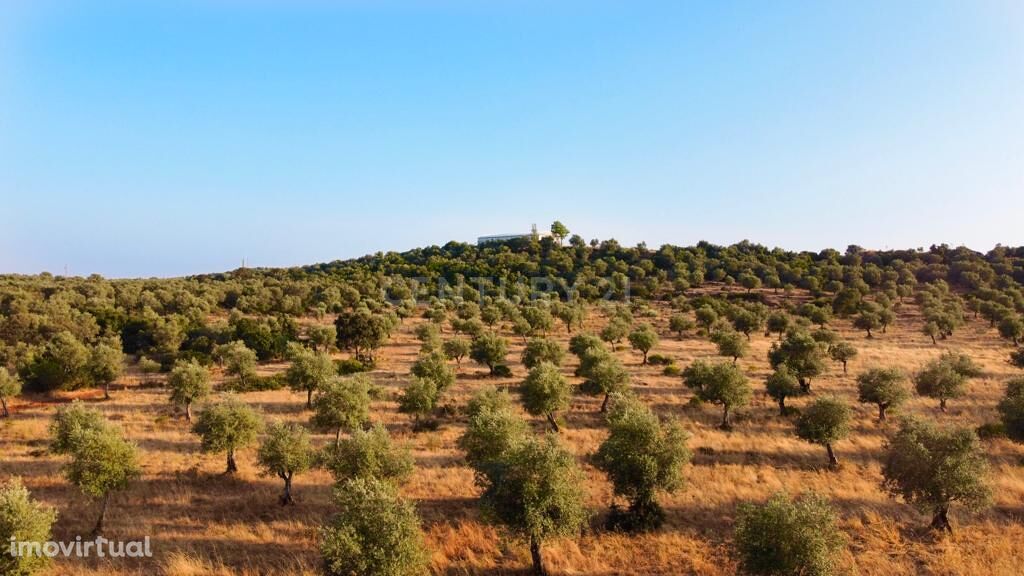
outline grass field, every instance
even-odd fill
[[[577,539],[552,542],[544,550],[550,571],[560,574],[733,574],[737,568],[729,546],[735,509],[738,502],[764,499],[776,491],[816,490],[829,496],[838,510],[849,544],[842,563],[853,574],[1020,574],[1024,568],[1024,448],[1003,439],[983,441],[991,466],[995,506],[979,516],[963,516],[954,510],[954,535],[939,537],[924,529],[929,519],[880,490],[880,453],[897,417],[880,426],[875,406],[856,404],[855,374],[871,366],[896,366],[909,373],[947,348],[966,352],[985,369],[982,377],[971,381],[968,397],[951,401],[947,414],[940,414],[935,400],[915,397],[901,410],[971,427],[996,419],[995,405],[1014,369],[1006,362],[1009,346],[982,320],[974,320],[936,347],[922,334],[919,310],[909,302],[900,308],[897,323],[870,340],[841,319],[831,325],[860,350],[845,376],[837,363],[812,384],[815,395],[834,394],[854,405],[853,435],[835,446],[842,468],[829,472],[824,449],[795,438],[791,420],[779,416],[776,404],[762,392],[771,337],[753,335],[751,356],[739,361],[756,392],[752,404],[739,412],[733,432],[717,430],[721,412],[713,406],[693,407],[680,378],[663,376],[659,367],[641,365],[641,356],[623,344],[616,352],[632,374],[634,391],[661,416],[679,420],[690,433],[694,462],[686,469],[687,488],[661,499],[667,514],[666,526],[654,533],[632,536],[605,532],[599,528],[612,498],[609,482],[586,461],[606,435],[597,398],[577,396],[564,418],[561,437],[579,459],[589,478],[587,489],[595,517],[588,532]],[[331,514],[331,476],[317,469],[295,479],[296,507],[278,506],[279,480],[258,475],[253,448],[239,453],[240,474],[222,477],[223,457],[199,453],[199,443],[180,414],[169,405],[161,376],[127,375],[115,386],[112,400],[103,401],[101,391],[81,391],[50,398],[29,396],[13,402],[11,418],[0,421],[0,479],[20,475],[35,497],[59,509],[55,540],[72,540],[91,531],[99,507],[62,479],[61,460],[46,453],[47,425],[58,404],[76,396],[105,412],[142,450],[143,477],[113,499],[105,536],[115,539],[153,538],[154,559],[60,560],[49,570],[54,575],[166,574],[171,575],[314,574],[319,568],[315,527]],[[437,431],[413,433],[408,416],[397,413],[395,398],[405,383],[420,346],[411,332],[420,319],[412,319],[379,352],[373,379],[387,391],[374,405],[373,420],[386,424],[395,440],[412,448],[417,468],[402,494],[416,502],[432,554],[432,568],[436,574],[515,574],[530,566],[527,547],[480,521],[472,472],[463,462],[455,443],[465,424],[460,417],[443,418]],[[515,386],[526,373],[518,359],[523,340],[505,332],[513,346],[509,358],[514,378],[490,379],[485,368],[464,361],[445,403],[460,405],[477,389],[488,384]],[[662,338],[652,353],[670,356],[682,367],[697,358],[715,357],[715,345],[696,335],[679,340],[667,330],[668,309],[661,309],[653,322]],[[243,394],[269,418],[308,423],[304,394],[284,390]],[[597,330],[606,320],[595,309],[589,316],[587,330]],[[562,326],[552,334],[565,347],[569,338]],[[569,356],[563,370],[571,377],[576,358]],[[261,366],[265,374],[285,369],[284,364]],[[531,419],[537,432],[547,429],[542,417]],[[315,441],[326,444],[334,435],[322,433]],[[797,409],[809,400],[797,398],[790,402]]]

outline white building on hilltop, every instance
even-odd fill
[[[550,236],[549,232],[539,233],[536,224],[533,224],[530,233],[519,233],[492,235],[478,237],[477,242],[478,246],[493,242],[502,242],[519,239],[541,238],[542,237]]]

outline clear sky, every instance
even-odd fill
[[[1024,245],[1024,3],[1017,1],[617,1],[216,1],[138,2],[7,0],[0,2],[0,272],[100,273],[112,276],[164,276],[234,269],[244,256],[251,266],[297,265],[527,229],[559,219],[586,238],[613,237],[626,244],[752,241],[791,249],[916,247],[945,242],[987,251],[996,243]]]

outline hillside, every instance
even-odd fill
[[[532,559],[526,542],[487,521],[478,503],[481,491],[458,443],[467,428],[470,397],[490,385],[512,392],[515,412],[537,436],[551,429],[546,417],[525,412],[517,390],[530,371],[521,362],[526,343],[545,338],[565,354],[558,371],[573,388],[569,408],[557,411],[558,440],[585,475],[584,497],[590,516],[580,537],[553,538],[543,544],[544,563],[551,574],[734,574],[741,561],[732,539],[739,504],[813,490],[829,500],[846,543],[837,560],[840,570],[863,574],[1017,574],[1024,559],[1024,446],[996,433],[978,441],[988,469],[991,504],[975,513],[953,506],[951,535],[928,530],[930,516],[882,489],[885,447],[908,415],[972,430],[1001,421],[997,407],[1010,380],[1023,376],[1020,319],[1024,311],[1024,248],[999,247],[985,254],[942,246],[920,250],[795,253],[755,245],[631,248],[573,237],[478,247],[459,243],[292,269],[256,269],[164,280],[7,276],[0,278],[0,361],[23,382],[24,393],[9,400],[11,417],[0,418],[0,482],[20,476],[34,497],[60,511],[52,535],[63,542],[90,533],[100,506],[67,481],[61,467],[69,458],[48,451],[48,426],[57,409],[76,399],[97,410],[139,449],[140,476],[113,495],[103,535],[117,539],[153,538],[153,559],[58,559],[47,575],[181,574],[315,574],[322,568],[317,529],[335,514],[332,474],[318,467],[295,476],[295,506],[279,506],[280,479],[259,474],[256,443],[238,450],[239,473],[225,476],[223,454],[204,454],[180,407],[168,402],[168,371],[191,360],[210,371],[216,403],[228,389],[268,420],[310,427],[315,448],[332,445],[336,431],[311,426],[305,392],[289,390],[286,373],[302,354],[328,354],[342,375],[362,370],[380,390],[371,404],[370,422],[383,424],[394,443],[408,448],[416,466],[398,492],[416,507],[434,574],[512,574],[527,571]],[[658,495],[665,523],[649,532],[629,533],[606,528],[611,503],[626,504],[592,458],[609,433],[600,393],[589,394],[580,355],[569,353],[572,336],[600,334],[610,355],[629,375],[625,388],[665,422],[676,422],[687,432],[692,461],[681,468],[686,486]],[[491,333],[507,341],[498,374],[467,357],[446,362],[456,379],[420,417],[399,411],[417,360],[446,341],[479,339]],[[698,362],[733,364],[720,346],[726,333],[747,346],[734,361],[753,393],[733,413],[731,429],[721,429],[722,407],[696,399],[680,372]],[[780,342],[804,336],[812,340],[822,363],[809,379],[810,394],[786,399],[787,415],[765,391]],[[800,440],[793,430],[800,414],[820,398],[836,398],[850,407],[850,434],[833,446],[841,466],[831,470],[823,447]],[[913,376],[949,351],[966,355],[979,369],[941,411],[938,399],[915,392]],[[912,394],[881,423],[875,404],[859,402],[857,377],[874,368],[897,368]],[[107,400],[91,360],[100,346],[114,347],[125,355]],[[226,346],[239,340],[255,356],[254,374],[234,370]],[[632,346],[627,333],[648,324],[658,336],[648,355]],[[830,352],[842,342],[857,350],[845,370]]]

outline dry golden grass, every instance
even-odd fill
[[[817,490],[828,495],[839,510],[849,546],[842,561],[852,574],[1020,574],[1024,565],[1024,468],[1021,464],[1024,449],[1005,440],[986,441],[995,492],[995,507],[973,518],[955,513],[956,535],[938,538],[922,528],[928,521],[906,504],[893,500],[879,489],[881,448],[894,420],[880,426],[873,407],[856,404],[854,375],[868,366],[896,366],[910,372],[945,349],[961,349],[984,366],[984,376],[973,381],[969,397],[951,402],[948,414],[940,414],[934,401],[915,397],[902,411],[935,417],[945,422],[974,426],[996,419],[994,407],[1013,369],[1006,363],[1008,349],[988,326],[976,320],[937,347],[920,333],[920,315],[914,306],[905,304],[894,327],[870,340],[841,320],[833,325],[861,350],[846,376],[837,364],[812,384],[816,394],[836,394],[855,406],[856,421],[852,437],[835,446],[843,468],[828,472],[823,450],[794,438],[791,422],[778,416],[776,405],[762,394],[770,338],[754,335],[752,356],[740,361],[756,391],[754,402],[739,414],[734,432],[718,431],[718,409],[687,407],[691,395],[676,377],[663,377],[660,368],[640,366],[640,355],[621,347],[618,353],[633,374],[635,391],[662,416],[680,420],[690,430],[694,462],[687,470],[687,489],[661,498],[668,517],[663,530],[630,537],[596,529],[613,496],[607,481],[585,461],[606,435],[595,398],[578,397],[565,417],[562,437],[587,471],[590,503],[597,513],[592,530],[578,539],[552,542],[544,550],[549,569],[558,574],[733,574],[736,566],[728,547],[736,504],[766,498],[775,491]],[[223,458],[199,454],[197,440],[167,403],[160,381],[128,377],[109,402],[100,401],[99,393],[76,393],[119,423],[142,450],[143,478],[113,500],[107,537],[125,539],[152,536],[155,558],[139,560],[59,560],[49,574],[90,576],[132,574],[203,575],[308,574],[317,573],[316,526],[331,514],[331,477],[317,470],[296,478],[297,507],[278,507],[279,481],[257,475],[252,448],[239,454],[240,473],[234,479],[222,476]],[[413,434],[408,417],[397,413],[394,397],[404,384],[419,347],[411,332],[418,320],[411,320],[382,351],[374,377],[389,393],[374,406],[374,419],[388,426],[394,438],[412,448],[418,470],[402,492],[417,503],[432,554],[432,568],[436,574],[517,574],[530,565],[526,547],[479,520],[473,476],[454,445],[464,426],[460,418],[445,419],[437,431]],[[36,398],[15,403],[13,416],[0,424],[0,479],[20,475],[36,497],[60,509],[54,537],[65,541],[90,532],[98,508],[62,479],[59,460],[45,453],[46,425],[58,402],[71,395],[55,400]],[[513,337],[510,358],[515,378],[491,381],[480,367],[464,362],[448,402],[462,404],[473,391],[486,384],[513,385],[526,373],[518,361],[522,340]],[[714,356],[714,347],[706,340],[668,335],[666,309],[654,321],[663,339],[653,352],[674,357],[683,367],[695,358]],[[243,395],[269,417],[305,422],[304,396],[284,390]],[[595,310],[588,322],[594,330],[605,321]],[[542,419],[533,419],[537,432],[546,429]],[[565,345],[568,337],[562,329],[555,336]],[[325,444],[331,435],[316,437]]]

